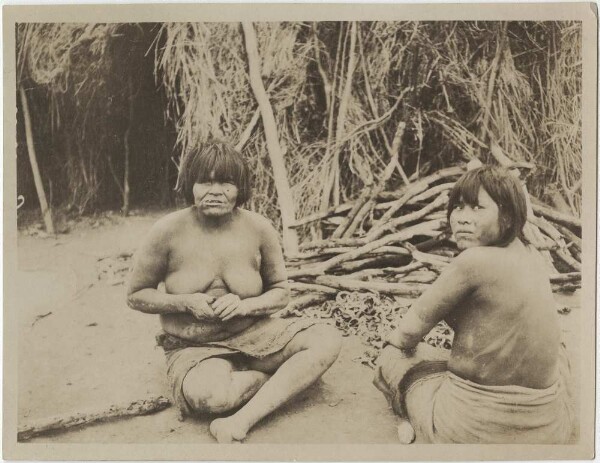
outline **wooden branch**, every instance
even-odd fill
[[[354,280],[349,278],[324,275],[316,278],[317,283],[341,290],[350,291],[373,291],[392,295],[414,297],[420,296],[424,289],[423,285],[380,282],[367,282],[359,280]]]
[[[422,193],[413,197],[407,201],[406,205],[412,205],[427,201],[441,193],[450,190],[455,186],[455,182],[448,182],[450,183],[445,183],[434,186]]]
[[[572,273],[555,274],[550,276],[550,282],[554,284],[562,283],[577,282],[581,282],[581,272],[570,272]]]
[[[383,192],[379,195],[379,199],[385,201],[392,201],[400,198],[410,189],[415,188],[415,185],[419,185],[423,183],[430,185],[435,182],[446,178],[457,177],[463,174],[466,170],[466,166],[456,166],[442,169],[441,169],[436,172],[435,173],[423,178],[412,184],[404,187],[394,192]],[[416,195],[426,190],[426,188],[416,193]]]
[[[373,209],[376,203],[373,195],[372,195],[359,210],[350,223],[347,229],[343,233],[342,237],[347,238],[351,237],[356,231],[360,225],[366,217]]]
[[[270,317],[279,318],[283,318],[287,317],[291,315],[295,312],[310,306],[323,303],[329,299],[328,295],[320,294],[312,294],[308,295],[304,295],[294,299],[288,306],[272,315]]]
[[[581,228],[581,220],[568,214],[562,213],[543,205],[532,202],[531,206],[534,212],[538,215],[544,216],[546,218],[561,225],[569,227],[573,227],[580,230]]]
[[[404,276],[398,280],[401,283],[411,283],[430,284],[434,282],[437,278],[438,274],[434,272],[428,272],[428,273],[409,275]]]
[[[296,231],[289,225],[295,221],[295,208],[282,151],[272,106],[270,102],[262,80],[260,66],[261,61],[259,56],[256,33],[251,22],[242,22],[248,61],[250,85],[258,104],[262,119],[268,153],[273,171],[273,177],[277,193],[277,198],[283,226],[283,246],[286,253],[296,253],[298,249],[298,239]]]
[[[562,235],[550,222],[541,217],[530,217],[528,220],[548,235],[558,244],[559,248],[553,251],[559,258],[573,269],[577,271],[581,271],[581,263],[576,260],[568,251]]]
[[[23,113],[27,146],[28,153],[34,179],[34,182],[40,205],[41,210],[47,233],[54,234],[55,230],[52,216],[52,212],[47,202],[42,180],[37,160],[30,113],[26,94],[23,88],[19,86],[19,91]]]
[[[18,429],[17,438],[19,442],[25,441],[35,437],[55,432],[60,432],[96,423],[111,421],[117,419],[126,417],[146,415],[161,411],[169,407],[171,403],[168,399],[162,396],[158,396],[132,402],[128,404],[113,405],[106,409],[48,418],[32,424],[23,426]]]
[[[400,267],[394,267],[372,268],[360,270],[346,275],[347,277],[360,280],[376,276],[385,275],[392,275],[407,274],[414,271],[425,267],[425,264],[421,262],[413,262],[413,263]]]
[[[435,199],[435,200],[419,210],[388,221],[380,225],[379,222],[370,231],[367,235],[366,239],[369,240],[377,239],[390,230],[399,228],[402,225],[419,220],[434,210],[448,203],[448,195],[444,192]]]
[[[260,110],[261,109],[257,108],[254,113],[248,125],[241,134],[237,144],[235,146],[235,151],[241,152],[244,146],[249,139],[260,117]]]
[[[315,284],[299,282],[291,282],[289,284],[290,290],[300,292],[306,292],[319,293],[330,294],[334,295],[338,293],[336,290],[326,286]]]
[[[574,233],[568,228],[562,225],[556,224],[556,227],[567,240],[573,243],[573,244],[577,249],[578,252],[581,252],[582,248],[582,242],[581,238]]]
[[[346,275],[350,273],[369,268],[377,268],[393,266],[399,266],[406,265],[408,256],[387,254],[385,255],[371,257],[345,262],[335,267],[332,271],[341,272]]]
[[[357,247],[366,244],[366,241],[362,238],[341,238],[339,239],[331,239],[317,240],[313,241],[303,244],[300,248],[302,251],[306,251],[316,249],[323,249],[339,247]]]
[[[350,202],[342,204],[338,206],[334,206],[324,211],[312,214],[305,217],[297,220],[293,222],[290,226],[295,228],[306,225],[310,223],[330,217],[336,215],[340,214],[352,209],[354,202]]]
[[[352,208],[333,233],[331,237],[332,239],[336,239],[342,237],[358,213],[363,207],[364,205],[369,203],[370,199],[373,195],[371,187],[365,185],[365,187],[355,202]]]
[[[423,233],[429,233],[440,228],[442,221],[430,221],[421,223],[407,228],[397,233],[391,234],[362,246],[349,252],[339,255],[328,260],[322,264],[309,268],[299,269],[289,274],[289,278],[293,279],[301,276],[316,275],[321,275],[330,269],[342,263],[355,259],[383,246],[391,244],[395,242],[401,242]]]

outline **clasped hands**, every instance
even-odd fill
[[[191,294],[186,296],[185,307],[187,312],[191,313],[197,320],[209,320],[217,318],[223,321],[227,321],[234,317],[245,316],[249,315],[248,304],[237,295],[229,293],[217,298],[201,293]]]

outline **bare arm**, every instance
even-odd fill
[[[415,347],[427,333],[466,297],[472,292],[476,285],[478,261],[477,250],[468,250],[459,255],[441,274],[431,286],[412,306],[402,319],[397,322],[398,327],[388,337],[389,343],[403,350],[409,350]]]
[[[289,301],[289,290],[284,259],[277,232],[269,223],[265,223],[260,229],[261,237],[261,267],[260,272],[263,282],[263,291],[261,295],[240,300],[231,294],[218,299],[213,305],[216,314],[223,320],[227,320],[236,316],[265,316],[276,312],[285,307]]]
[[[198,318],[214,318],[214,314],[208,305],[215,299],[202,294],[186,295],[176,295],[163,293],[157,289],[159,283],[164,280],[168,266],[170,235],[169,224],[163,220],[154,225],[146,238],[136,253],[133,269],[129,279],[127,291],[127,303],[130,308],[144,313],[155,314],[181,313],[190,312]]]

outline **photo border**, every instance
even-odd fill
[[[597,11],[595,3],[465,4],[275,4],[227,4],[173,4],[35,5],[3,7],[4,81],[4,381],[3,459],[39,460],[129,460],[133,459],[152,460],[312,460],[316,461],[425,460],[477,460],[590,459],[594,457],[595,421],[596,279],[597,235],[596,231],[597,203]],[[582,193],[583,197],[582,228],[583,241],[582,260],[581,317],[580,441],[573,445],[443,445],[421,444],[301,445],[265,444],[223,445],[139,444],[51,444],[17,443],[17,429],[17,319],[12,308],[18,306],[10,269],[17,269],[16,158],[16,96],[15,25],[22,22],[205,22],[238,21],[242,19],[248,21],[290,21],[313,20],[323,21],[378,20],[392,21],[401,20],[521,20],[582,20],[583,89],[582,102]]]

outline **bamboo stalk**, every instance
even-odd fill
[[[42,180],[37,160],[30,114],[26,94],[23,88],[21,86],[19,90],[23,111],[23,115],[25,127],[26,137],[28,152],[36,189],[46,230],[50,234],[54,234],[55,230],[52,217],[52,212],[47,202]]]

